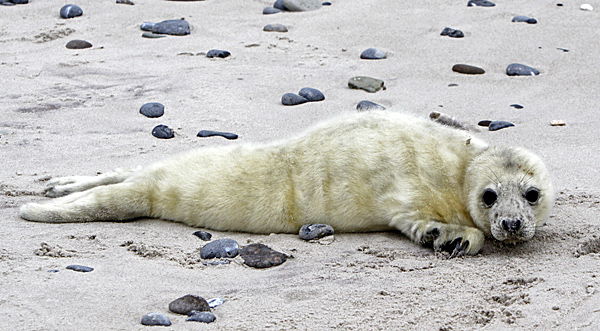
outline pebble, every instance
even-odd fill
[[[483,121],[479,121],[478,124],[480,126],[489,127],[489,126],[492,121],[488,120],[481,120]]]
[[[83,13],[82,9],[79,6],[75,5],[70,4],[63,6],[60,10],[60,16],[65,19],[72,18],[79,16],[81,16]]]
[[[270,32],[288,32],[288,30],[286,26],[282,24],[268,24],[264,26],[263,31]]]
[[[208,51],[206,55],[207,57],[212,58],[218,57],[219,58],[225,58],[231,55],[231,53],[227,51],[223,50],[213,49],[209,51]]]
[[[273,7],[282,11],[288,10],[287,9],[283,3],[283,0],[276,0],[273,6]]]
[[[157,34],[180,35],[186,35],[190,34],[190,27],[188,22],[184,20],[180,19],[174,19],[170,20],[166,20],[158,23],[145,22],[141,24],[140,28],[145,31],[149,31]]]
[[[152,135],[156,137],[156,138],[165,139],[169,139],[174,137],[174,133],[172,129],[165,125],[157,125],[152,131]]]
[[[452,71],[464,74],[475,75],[484,74],[485,70],[481,68],[475,66],[464,64],[456,64],[452,67]]]
[[[262,244],[249,244],[251,245],[244,246],[241,251],[240,254],[243,259],[245,264],[251,267],[258,268],[267,268],[279,265],[283,263],[287,260],[287,255],[277,251],[273,250],[267,246]]]
[[[383,106],[373,102],[366,100],[362,100],[364,101],[360,101],[357,105],[356,108],[359,112],[362,111],[380,110],[384,110],[387,109]]]
[[[377,60],[378,59],[385,59],[387,56],[385,52],[381,50],[374,48],[368,48],[361,53],[360,58],[363,59]]]
[[[169,310],[175,313],[185,315],[189,315],[193,311],[203,312],[204,311],[211,311],[207,301],[203,298],[199,296],[193,295],[188,294],[173,301],[169,305]]]
[[[65,268],[68,269],[79,272],[90,272],[94,270],[94,268],[86,266],[80,265],[69,265]]]
[[[238,135],[233,133],[208,130],[202,130],[198,132],[197,136],[200,137],[205,137],[220,136],[230,140],[234,140],[238,138]]]
[[[170,326],[171,324],[170,320],[165,316],[159,313],[148,313],[142,317],[141,322],[142,325],[153,326]]]
[[[319,239],[324,237],[329,236],[334,234],[334,229],[330,225],[322,224],[307,224],[303,225],[299,231],[299,237],[304,240],[308,240]]]
[[[487,7],[491,7],[495,6],[495,3],[485,0],[470,0],[467,5],[470,6],[478,6]]]
[[[237,256],[239,252],[239,245],[235,240],[231,239],[219,239],[214,241],[207,244],[201,248],[201,259],[224,258],[233,258]]]
[[[144,32],[143,34],[142,32],[142,37],[149,38],[162,38],[167,37],[164,35],[156,34],[148,32]]]
[[[283,0],[283,6],[289,11],[307,11],[316,10],[322,7],[322,3],[318,0]]]
[[[537,22],[537,20],[536,19],[525,16],[515,16],[514,18],[513,16],[512,22],[525,22],[529,24],[536,24]]]
[[[551,126],[565,126],[566,124],[567,123],[563,120],[553,120],[551,121],[550,122]]]
[[[222,298],[212,298],[206,301],[208,302],[210,308],[214,308],[223,304],[226,300]]]
[[[348,86],[353,89],[361,89],[366,91],[370,93],[374,93],[382,89],[385,90],[384,82],[381,80],[365,76],[357,76],[351,78],[348,82]]]
[[[569,52],[569,50],[564,48],[557,48],[557,50],[562,50],[564,52]]]
[[[441,33],[440,35],[444,36],[448,36],[454,38],[462,38],[464,37],[464,33],[460,30],[456,30],[449,27],[446,27]]]
[[[514,63],[509,65],[508,64],[506,71],[507,75],[512,76],[529,76],[538,75],[539,73],[540,72],[536,69],[522,64]]]
[[[581,10],[586,11],[592,11],[593,9],[593,7],[589,4],[582,4],[580,7]]]
[[[512,107],[516,109],[522,109],[525,108],[521,105],[517,104],[511,104],[510,107]]]
[[[118,4],[122,4],[133,5],[135,4],[131,1],[129,0],[116,0],[117,5]]]
[[[212,237],[212,234],[208,232],[202,231],[197,231],[192,234],[196,236],[199,238],[204,241],[210,241]]]
[[[281,101],[283,105],[289,106],[302,104],[307,102],[309,101],[305,98],[293,93],[285,93],[282,97]]]
[[[216,320],[216,316],[210,312],[196,312],[186,319],[186,321],[192,321],[208,323],[214,322]]]
[[[28,2],[28,0],[0,0],[0,5],[11,6],[13,6],[17,4],[27,4]]]
[[[496,131],[505,128],[514,126],[514,124],[509,122],[503,121],[491,121],[489,124],[489,131]]]
[[[330,2],[323,2],[322,5],[325,6],[330,6],[333,4]]]
[[[71,40],[66,44],[66,48],[71,49],[82,49],[91,48],[93,45],[90,43],[84,40]]]
[[[274,14],[282,12],[282,10],[276,8],[270,7],[265,7],[263,10],[263,14],[265,15]]]
[[[163,104],[156,102],[151,102],[145,104],[141,106],[139,112],[143,115],[150,118],[156,118],[160,117],[164,115],[164,110],[165,108]]]
[[[300,90],[298,94],[302,97],[309,101],[313,102],[318,101],[323,101],[325,98],[324,94],[320,91],[316,89],[308,87],[305,87]]]

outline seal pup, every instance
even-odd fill
[[[547,170],[540,158],[521,148],[491,147],[468,132],[404,114],[389,112],[368,112],[335,119],[317,126],[296,138],[268,144],[246,144],[194,150],[141,169],[117,171],[97,176],[56,178],[47,184],[46,194],[51,197],[63,196],[49,202],[24,204],[19,215],[26,220],[44,222],[122,221],[143,217],[159,218],[212,229],[260,233],[297,233],[303,224],[327,223],[339,232],[377,231],[397,229],[416,243],[432,246],[436,250],[448,250],[455,256],[475,254],[482,248],[485,234],[503,242],[515,243],[533,238],[537,227],[548,217],[553,203],[553,192]]]

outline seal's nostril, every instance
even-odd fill
[[[510,232],[516,232],[521,229],[522,223],[521,219],[516,219],[510,220],[504,219],[501,221],[501,225],[504,230]]]

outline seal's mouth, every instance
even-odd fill
[[[525,241],[530,240],[534,235],[535,230],[531,231],[531,228],[529,227],[520,228],[518,231],[507,230],[502,227],[492,227],[491,231],[493,236],[496,240],[501,241],[505,243],[509,243],[514,244]]]

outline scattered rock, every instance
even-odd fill
[[[238,138],[238,135],[233,133],[208,130],[202,130],[198,132],[197,136],[200,137],[205,137],[220,136],[230,140],[234,140]]]
[[[308,87],[305,87],[300,90],[298,94],[302,97],[311,102],[320,101],[324,100],[325,98],[324,94],[320,91],[316,89]]]
[[[82,15],[83,13],[82,9],[78,6],[70,4],[63,6],[60,10],[60,16],[65,19],[77,17]]]
[[[307,102],[309,101],[305,98],[293,93],[285,93],[282,97],[281,101],[283,105],[289,106],[302,104]]]
[[[366,100],[362,100],[357,104],[356,109],[360,112],[364,111],[379,110],[383,110],[387,109],[383,106],[373,102]]]
[[[454,38],[462,38],[464,37],[464,33],[460,30],[456,30],[449,27],[446,27],[441,33],[440,35],[444,36],[448,36]]]
[[[525,22],[529,24],[536,24],[537,22],[537,20],[536,19],[525,16],[515,16],[514,18],[513,16],[512,22]]]
[[[506,71],[507,75],[512,76],[532,76],[540,74],[538,73],[540,72],[536,69],[522,64],[514,63],[509,65],[508,64]]]
[[[491,121],[489,124],[489,131],[496,131],[505,128],[514,126],[514,124],[509,122],[503,121]]]
[[[117,5],[118,4],[122,4],[133,5],[135,4],[131,1],[129,0],[116,0]]]
[[[146,22],[142,23],[140,27],[142,30],[151,32],[156,34],[179,35],[186,35],[190,34],[190,27],[188,22],[182,19],[174,19],[172,20],[166,20],[158,23]]]
[[[159,313],[148,313],[142,317],[141,322],[142,325],[153,326],[170,326],[171,324],[170,320],[165,316]]]
[[[480,126],[489,127],[489,126],[492,121],[490,120],[481,120],[483,121],[479,121],[478,124]]]
[[[282,11],[286,11],[287,9],[283,3],[283,0],[276,0],[273,6],[273,7]]]
[[[186,319],[186,321],[192,321],[208,323],[214,322],[216,320],[216,316],[210,312],[196,312]]]
[[[449,87],[455,87],[459,86],[459,85],[455,83],[452,83],[447,86]]]
[[[283,0],[282,2],[284,7],[289,11],[310,11],[319,9],[322,7],[322,3],[318,0]]]
[[[551,126],[565,126],[566,124],[567,123],[563,120],[553,120],[551,121],[550,122]]]
[[[185,315],[189,315],[193,311],[201,312],[210,311],[210,308],[207,301],[203,298],[198,296],[192,295],[186,295],[169,303],[169,310],[175,313]]]
[[[174,133],[172,129],[165,125],[157,125],[152,131],[152,135],[156,137],[156,138],[165,139],[169,139],[174,137]]]
[[[580,7],[581,10],[586,11],[592,11],[593,9],[592,5],[588,4],[582,4]]]
[[[13,6],[17,4],[27,4],[28,2],[28,0],[0,0],[0,5],[9,6]]]
[[[475,66],[464,64],[456,64],[452,67],[452,71],[464,74],[475,75],[484,74],[485,70],[481,68]]]
[[[219,239],[214,241],[207,244],[201,248],[201,259],[224,258],[233,258],[237,256],[239,252],[239,245],[235,240],[231,239]]]
[[[491,7],[495,6],[495,3],[485,0],[470,0],[467,5],[470,6],[478,6],[487,7]]]
[[[267,246],[262,244],[249,244],[251,245],[244,246],[241,251],[240,254],[243,259],[245,264],[251,267],[258,268],[267,268],[279,265],[283,263],[287,260],[287,255],[277,251],[273,250]]]
[[[564,48],[557,48],[557,50],[562,50],[564,52],[569,52],[569,50]]]
[[[214,308],[223,304],[226,300],[222,298],[212,298],[206,301],[208,302],[210,308]]]
[[[34,254],[40,256],[44,256],[60,258],[65,257],[71,257],[74,255],[69,252],[66,252],[61,249],[61,247],[57,246],[52,246],[44,242],[43,241],[40,245],[42,246],[38,249],[34,250]]]
[[[521,105],[517,104],[511,104],[510,107],[512,107],[516,109],[522,109],[525,108]]]
[[[274,14],[282,12],[282,10],[276,8],[270,7],[265,7],[263,10],[263,14],[265,15]]]
[[[330,2],[323,2],[322,5],[325,6],[330,6],[333,4]]]
[[[329,236],[334,234],[334,229],[330,225],[322,224],[307,224],[303,225],[299,231],[299,237],[304,240],[308,240],[319,239],[324,237]]]
[[[216,57],[221,58],[225,58],[231,55],[231,53],[227,51],[223,50],[213,49],[209,51],[208,51],[206,55],[207,57],[212,58]]]
[[[199,238],[204,241],[210,241],[212,237],[212,234],[208,232],[202,231],[197,231],[192,234],[196,236]]]
[[[152,102],[142,105],[139,112],[143,115],[150,118],[157,118],[163,116],[165,107],[161,103],[155,102]]]
[[[65,268],[68,269],[79,272],[90,272],[94,270],[94,268],[86,266],[80,265],[69,265]]]
[[[286,26],[282,24],[266,24],[268,25],[264,26],[263,31],[270,32],[284,32],[282,33],[288,32],[288,30]]]
[[[361,89],[366,91],[370,93],[374,93],[382,89],[385,90],[384,82],[381,80],[365,76],[357,76],[351,78],[348,82],[348,86],[352,89]]]
[[[71,40],[66,44],[66,48],[71,49],[82,49],[91,48],[92,46],[92,44],[84,40]]]
[[[363,59],[375,60],[380,59],[385,59],[387,56],[385,52],[381,50],[374,48],[368,48],[361,53],[360,58]]]

